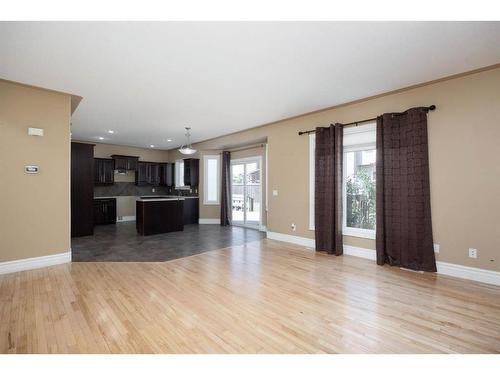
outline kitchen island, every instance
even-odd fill
[[[148,197],[141,197],[136,200],[136,228],[138,233],[143,236],[184,230],[184,198],[167,196],[150,196]]]

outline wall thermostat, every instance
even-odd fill
[[[39,167],[34,165],[29,165],[25,166],[25,172],[29,174],[35,174],[39,172]]]

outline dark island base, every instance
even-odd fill
[[[137,232],[143,236],[184,230],[183,215],[183,201],[179,200],[138,201],[136,203],[136,224]]]

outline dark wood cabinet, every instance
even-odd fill
[[[112,159],[98,158],[94,158],[94,185],[110,185],[114,183],[114,160]]]
[[[136,185],[149,185],[156,186],[160,185],[160,169],[158,163],[148,162],[137,162],[137,168],[135,177],[135,181]]]
[[[137,168],[138,161],[139,157],[134,156],[118,155],[111,155],[115,162],[115,169],[118,170],[126,170],[124,171],[132,170],[136,170]]]
[[[175,200],[144,201],[140,200],[136,200],[136,228],[138,233],[142,235],[147,235],[177,231],[181,231],[184,229],[183,220],[183,205],[184,201],[175,199]]]
[[[199,159],[189,158],[191,159],[185,159],[183,160],[184,164],[184,185],[194,187],[198,187],[199,183]]]
[[[147,181],[148,185],[157,186],[160,184],[159,165],[158,163],[148,163],[147,170]]]
[[[102,198],[100,199],[93,199],[93,213],[94,225],[112,224],[116,223],[116,198]]]
[[[93,151],[94,145],[74,142],[71,142],[71,237],[85,236],[93,234],[93,217],[92,212],[93,198],[94,164]]]
[[[184,201],[184,207],[183,214],[184,224],[198,224],[199,220],[199,198],[185,198]]]
[[[148,170],[147,164],[149,163],[143,162],[138,162],[137,164],[137,168],[135,174],[135,184],[138,185],[147,185],[147,168]]]
[[[159,165],[159,169],[160,179],[159,183],[161,186],[165,186],[170,187],[174,186],[174,170],[175,164],[171,163],[160,163]]]

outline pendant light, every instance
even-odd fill
[[[179,149],[180,152],[185,155],[191,155],[195,153],[196,151],[197,150],[193,149],[191,144],[190,137],[190,127],[185,127],[186,131],[186,135],[187,141],[186,145],[181,146]]]

